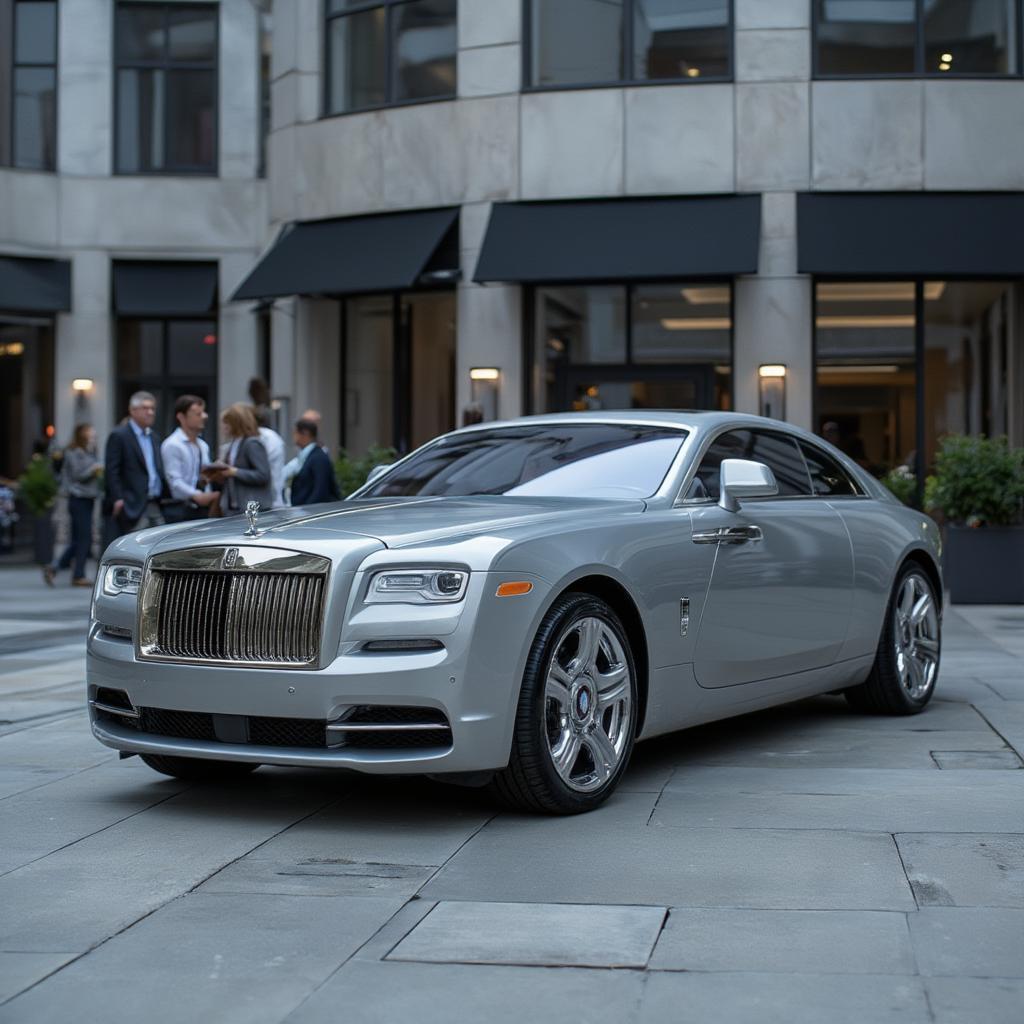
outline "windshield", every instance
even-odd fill
[[[370,486],[360,497],[502,495],[578,497],[635,499],[648,497],[658,490],[687,434],[676,428],[641,425],[590,423],[548,423],[480,430],[449,436],[422,448]]]

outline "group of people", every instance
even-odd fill
[[[104,543],[139,529],[158,525],[240,514],[254,500],[264,510],[292,505],[306,505],[340,498],[332,460],[318,440],[320,413],[308,409],[294,425],[293,440],[297,454],[286,463],[285,441],[271,427],[267,408],[235,402],[220,413],[222,443],[215,460],[203,435],[209,416],[202,397],[182,394],[174,404],[177,428],[163,440],[153,430],[158,403],[150,392],[140,391],[130,396],[127,418],[109,435],[102,464],[96,451],[96,431],[90,424],[77,425],[71,444],[65,449],[61,472],[62,489],[66,495],[71,526],[70,542],[57,560],[43,569],[45,581],[52,586],[59,571],[72,568],[72,586],[92,586],[84,571],[91,547],[94,506],[102,491],[105,526]]]

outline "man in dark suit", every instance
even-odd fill
[[[317,503],[340,499],[340,495],[334,470],[330,457],[319,445],[317,440],[318,430],[316,422],[301,418],[294,426],[293,440],[300,453],[286,466],[285,477],[289,476],[289,470],[293,472],[291,487],[291,502],[293,506]]]
[[[156,400],[150,392],[139,391],[130,396],[128,421],[111,431],[106,445],[104,463],[105,485],[105,509],[112,517],[116,536],[164,523],[160,503],[167,490],[162,461],[160,439],[152,429],[156,411]]]

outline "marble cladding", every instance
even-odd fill
[[[634,88],[625,91],[625,193],[679,194],[734,191],[735,185],[734,107],[733,86],[710,84],[682,88],[673,86]]]

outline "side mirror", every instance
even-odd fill
[[[739,498],[749,498],[768,497],[778,494],[778,486],[773,473],[769,467],[756,461],[739,459],[726,459],[721,462],[720,473],[720,506],[729,512],[737,512],[740,508]]]
[[[392,464],[380,464],[375,466],[370,470],[365,483],[368,484],[374,481],[390,469]]]

